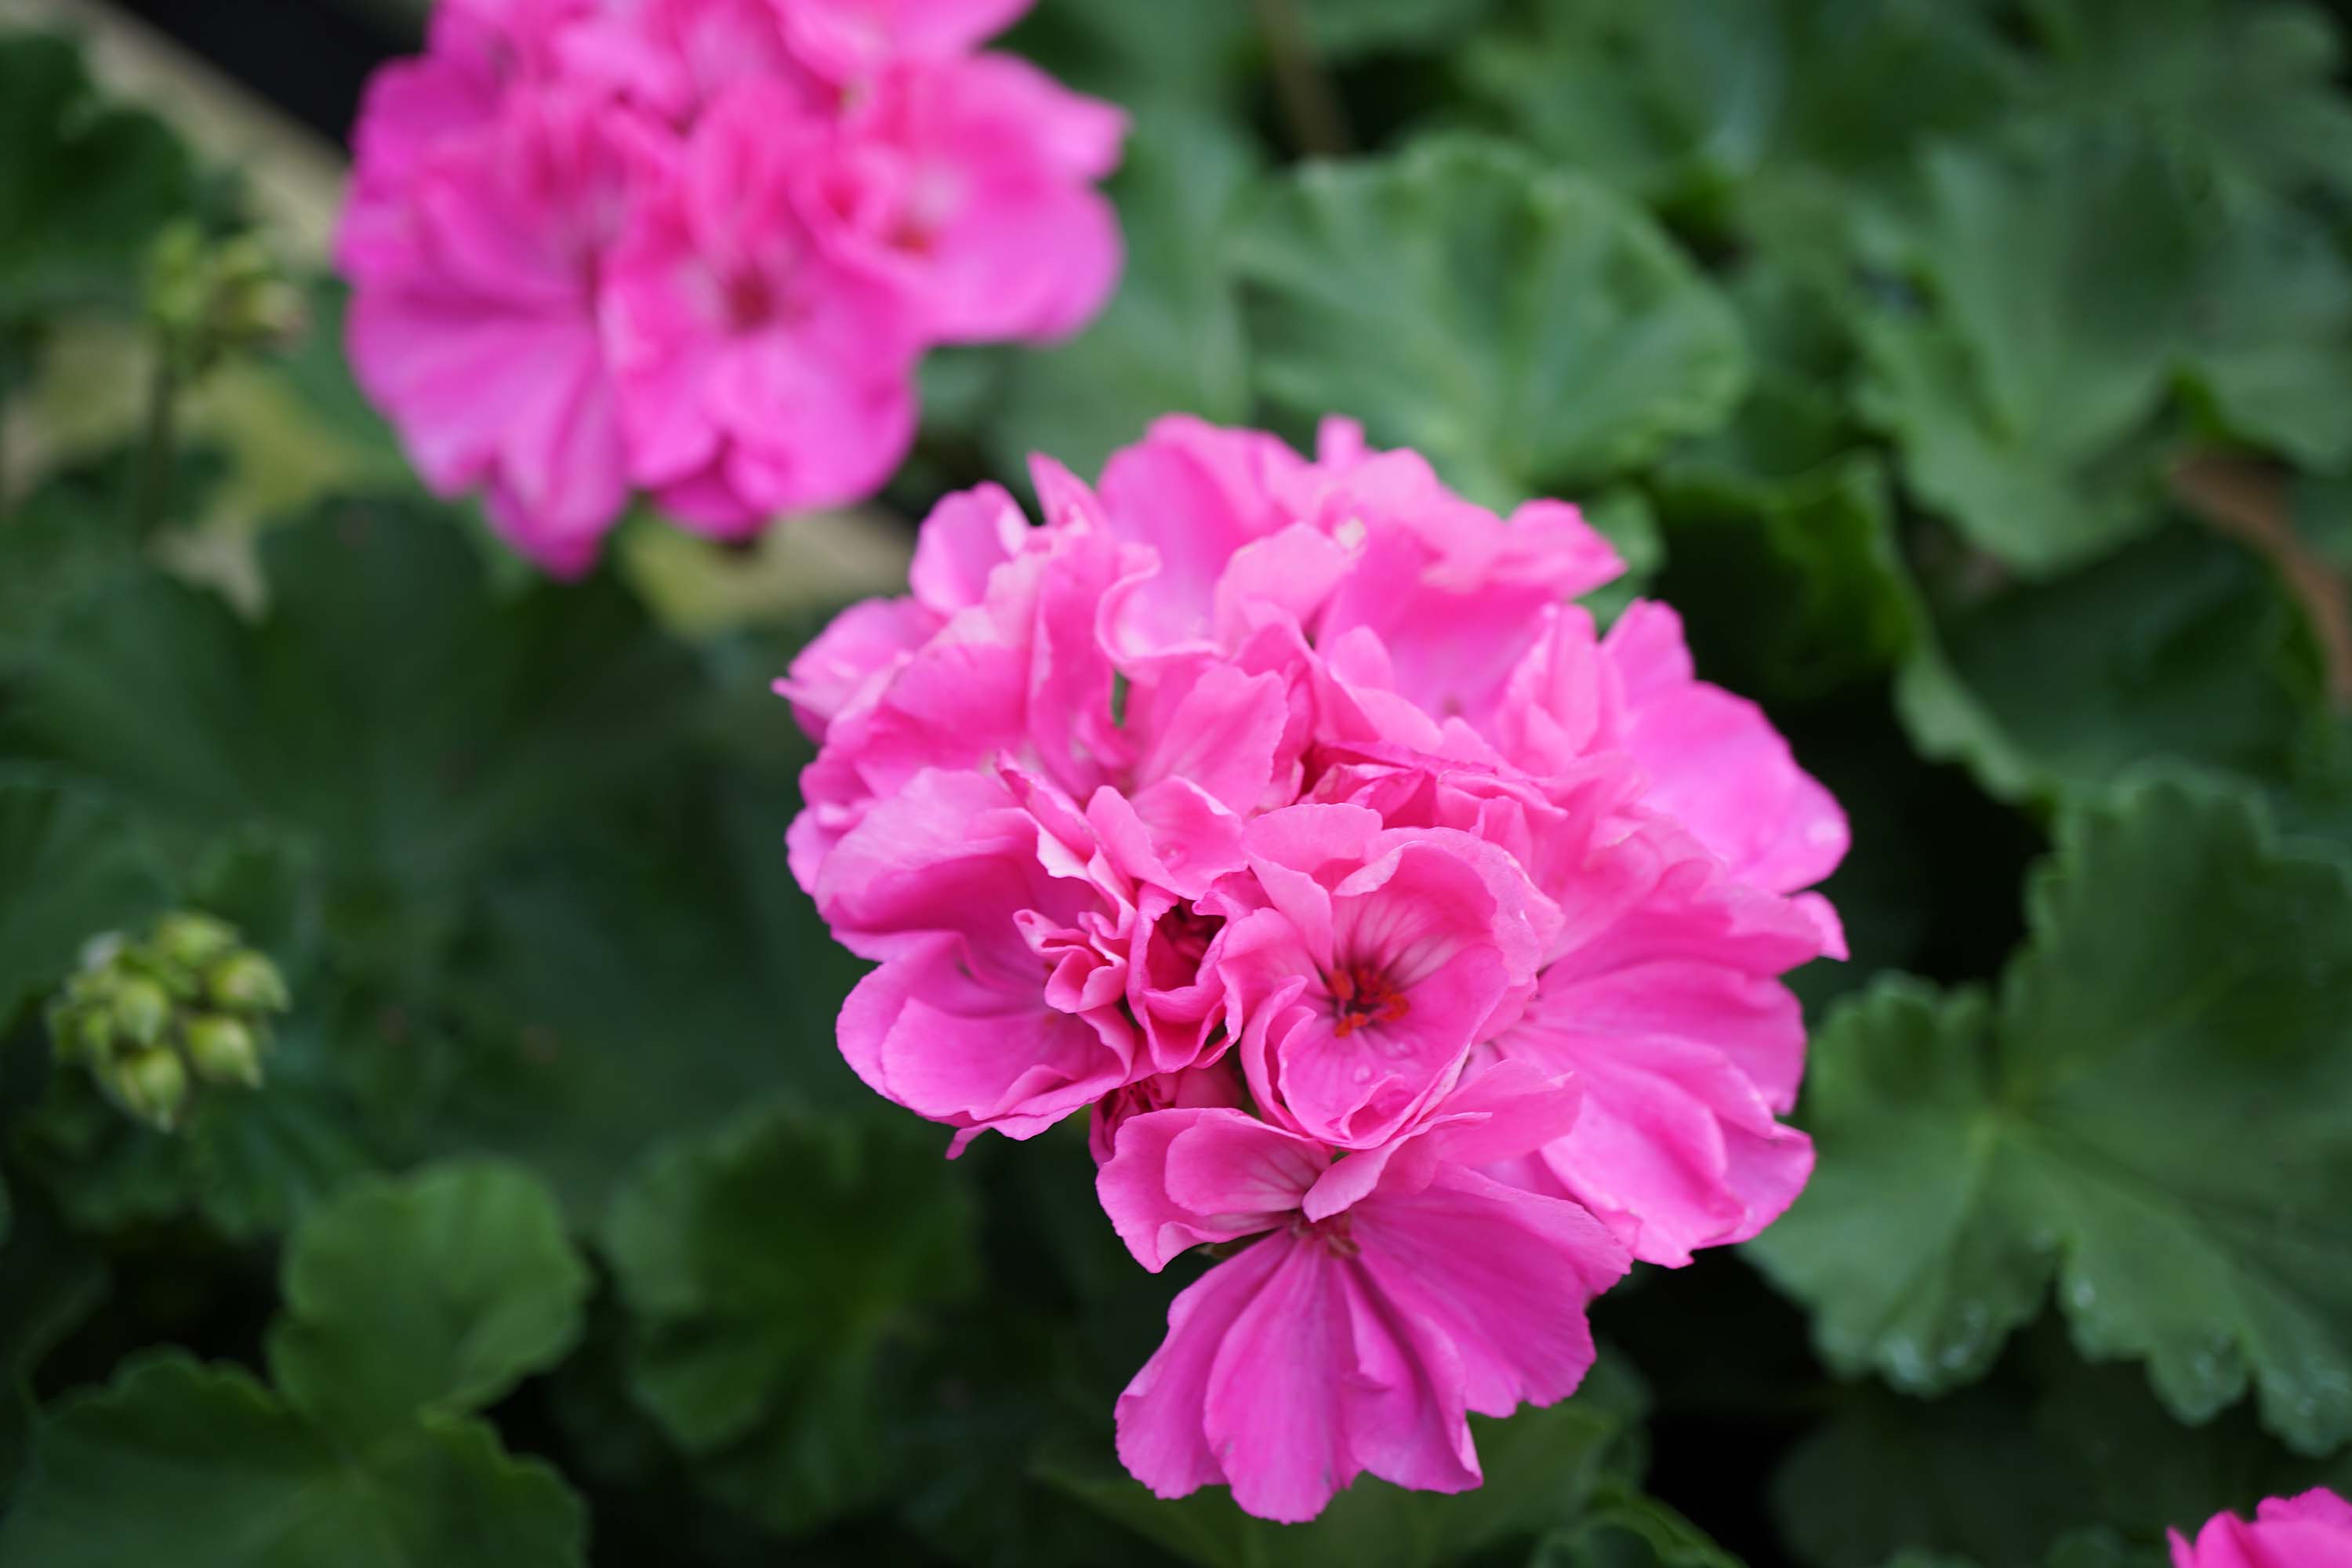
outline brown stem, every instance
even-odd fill
[[[1254,0],[1259,26],[1268,50],[1284,119],[1300,150],[1311,155],[1337,157],[1352,151],[1353,139],[1344,110],[1329,79],[1317,58],[1295,0]]]
[[[2168,479],[2174,499],[2200,520],[2267,558],[2303,609],[2321,647],[2329,703],[2339,713],[2352,713],[2352,586],[2294,531],[2286,475],[2273,466],[2219,453],[2189,453],[2175,463]]]

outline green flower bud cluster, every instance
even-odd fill
[[[260,1085],[271,1017],[287,1010],[290,1001],[283,978],[266,955],[245,947],[236,928],[201,913],[175,912],[162,919],[143,942],[111,934],[96,939],[47,1016],[54,1053],[59,1063],[84,1065],[109,1097],[132,1116],[169,1132],[182,1123],[202,1086]]]
[[[180,374],[190,379],[203,376],[226,357],[284,342],[299,330],[304,311],[300,293],[265,247],[252,235],[215,238],[196,224],[184,222],[168,228],[157,241],[148,261],[147,308]]]

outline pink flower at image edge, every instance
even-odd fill
[[[2176,1531],[2168,1532],[2174,1568],[2345,1568],[2352,1563],[2352,1505],[2333,1492],[2320,1488],[2289,1499],[2272,1499],[2261,1502],[2252,1521],[2228,1512],[2216,1515],[2199,1531],[2193,1542]]]

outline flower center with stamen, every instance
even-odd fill
[[[747,269],[731,274],[721,283],[721,302],[728,326],[738,331],[753,331],[770,324],[780,313],[777,292],[770,279],[756,270]]]
[[[1398,1021],[1410,1012],[1410,999],[1380,971],[1361,964],[1343,966],[1331,976],[1331,994],[1334,1001],[1335,1036],[1342,1039],[1372,1024]]]

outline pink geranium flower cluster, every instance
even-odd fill
[[[2333,1492],[2321,1488],[2290,1499],[2273,1499],[2262,1501],[2252,1522],[2226,1511],[2207,1521],[2192,1542],[2176,1530],[2168,1536],[2174,1568],[2346,1568],[2352,1563],[2352,1506]]]
[[[335,253],[353,289],[348,349],[361,384],[400,430],[425,479],[444,494],[481,489],[496,526],[546,570],[584,571],[635,489],[685,525],[723,539],[750,536],[780,511],[861,500],[883,485],[908,448],[918,418],[912,370],[932,343],[1060,336],[1084,323],[1109,296],[1122,260],[1115,215],[1094,185],[1117,164],[1126,121],[1114,107],[1069,93],[1021,59],[974,49],[1024,10],[1028,0],[442,0],[425,57],[390,66],[372,83],[354,137],[356,170]]]
[[[877,963],[840,1016],[841,1048],[871,1088],[969,1140],[989,1128],[1021,1139],[1087,1112],[1109,1220],[1148,1269],[1206,1243],[1226,1256],[1175,1299],[1166,1341],[1118,1402],[1119,1453],[1162,1496],[1223,1482],[1252,1513],[1303,1521],[1360,1472],[1444,1492],[1480,1482],[1466,1415],[1562,1399],[1593,1360],[1584,1307],[1640,1258],[1668,1266],[1759,1233],[1804,1185],[1811,1147],[1779,1119],[1796,1097],[1806,1042],[1783,973],[1843,943],[1816,884],[1847,847],[1844,818],[1755,706],[1696,679],[1674,613],[1638,602],[1603,634],[1576,600],[1622,569],[1573,506],[1536,500],[1506,520],[1450,492],[1415,453],[1370,451],[1354,426],[1330,423],[1311,462],[1272,437],[1173,417],[1112,458],[1096,488],[1038,458],[1042,529],[992,486],[948,499],[923,526],[908,597],[855,606],[808,648],[779,687],[820,746],[790,838],[793,868],[841,942]]]

